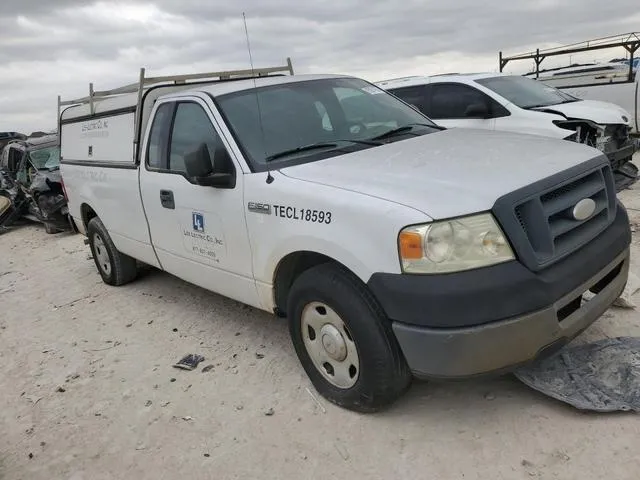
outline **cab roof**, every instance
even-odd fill
[[[143,107],[144,113],[147,117],[153,103],[160,98],[171,98],[196,93],[205,93],[214,97],[245,90],[267,86],[325,79],[338,78],[354,78],[342,75],[302,74],[304,75],[275,75],[251,78],[210,81],[200,83],[172,84],[159,84],[150,86]],[[89,103],[74,105],[67,108],[61,114],[61,121],[72,121],[76,119],[87,119],[96,115],[107,115],[111,112],[121,111],[129,111],[133,112],[138,104],[138,93],[127,93],[95,100],[93,114],[91,114]]]
[[[415,86],[438,82],[443,82],[452,81],[465,83],[469,83],[482,79],[503,76],[514,76],[506,73],[488,72],[480,73],[449,73],[426,76],[414,76],[391,79],[376,82],[376,85],[382,88],[387,89]]]
[[[275,85],[297,83],[308,81],[337,78],[350,78],[347,76],[342,75],[320,74],[304,74],[300,75],[259,77],[248,79],[218,82],[209,84],[194,86],[193,89],[180,92],[177,94],[171,94],[165,95],[160,98],[166,98],[175,95],[182,95],[197,92],[203,92],[215,97],[231,93],[263,87]]]

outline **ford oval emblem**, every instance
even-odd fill
[[[583,221],[591,217],[595,211],[596,207],[595,201],[589,198],[581,199],[573,208],[572,213],[574,219],[579,221]]]

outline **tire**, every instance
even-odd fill
[[[131,282],[137,277],[137,264],[135,259],[118,251],[103,224],[97,216],[88,221],[87,232],[92,255],[97,268],[104,282],[109,285],[118,286]]]
[[[322,264],[306,271],[293,283],[288,300],[288,314],[290,335],[300,362],[317,391],[330,402],[347,409],[360,412],[374,412],[390,405],[407,390],[411,382],[411,374],[386,317],[380,306],[364,284],[348,271],[334,264]],[[325,349],[325,338],[329,341]],[[326,356],[336,354],[333,359]],[[317,331],[322,323],[321,332]],[[342,349],[344,343],[346,350]]]

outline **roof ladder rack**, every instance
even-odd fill
[[[281,74],[286,71],[290,75],[295,75],[291,60],[288,56],[285,65],[261,68],[225,71],[151,77],[145,77],[145,67],[141,68],[138,82],[109,90],[95,91],[93,83],[89,83],[89,96],[64,101],[58,94],[57,107],[58,135],[60,135],[60,117],[62,107],[89,103],[91,116],[95,113],[95,101],[114,96],[130,93],[137,93],[138,97],[137,103],[134,138],[138,139],[138,131],[141,112],[140,106],[145,88],[158,84],[169,85],[183,85],[208,79],[218,81],[269,76],[271,74]]]
[[[540,70],[540,64],[548,57],[574,54],[620,47],[624,48],[630,55],[628,82],[633,82],[633,62],[634,56],[640,48],[640,32],[633,32],[623,34],[599,38],[564,46],[544,49],[538,49],[534,52],[529,52],[521,54],[509,56],[504,56],[502,51],[499,52],[499,69],[501,73],[509,61],[522,60],[533,60],[535,64],[536,79],[539,78]]]

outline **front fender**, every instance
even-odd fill
[[[246,218],[252,252],[254,276],[259,289],[271,289],[277,268],[282,259],[294,252],[315,252],[342,264],[366,283],[374,272],[400,273],[397,240],[400,230],[406,226],[432,220],[426,214],[415,209],[386,200],[325,185],[287,177],[274,171],[274,183],[277,189],[266,183],[261,175],[247,175],[246,192],[250,192],[251,198],[246,198],[247,204],[254,202],[270,208],[259,211],[248,210]],[[331,222],[308,221],[299,214],[303,209],[331,213]],[[270,296],[265,293],[262,298]]]

